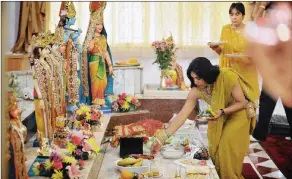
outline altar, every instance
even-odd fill
[[[120,160],[119,153],[119,148],[113,148],[107,143],[101,142],[110,136],[105,136],[107,129],[108,124],[109,124],[113,114],[105,114],[104,118],[102,122],[102,127],[95,132],[94,133],[97,143],[100,147],[100,151],[97,157],[90,157],[89,160],[85,161],[85,165],[82,171],[83,175],[83,178],[94,179],[96,178],[101,179],[107,178],[110,179],[118,179],[120,175],[116,168],[115,163],[119,158]],[[173,159],[164,159],[160,154],[155,157],[153,164],[151,166],[152,169],[159,170],[162,174],[161,178],[166,179],[170,179],[174,178],[175,172],[178,166],[175,164]],[[26,153],[27,159],[26,163],[27,167],[27,170],[29,170],[33,163],[36,157],[37,153],[37,148],[32,147],[32,139],[26,145]],[[190,136],[194,141],[198,140],[204,142],[200,132],[196,126],[194,128],[186,130],[183,128],[177,132],[177,135],[182,136]],[[219,179],[218,175],[215,169],[216,168],[212,168],[212,172],[208,175],[212,179]],[[36,179],[43,179],[47,177],[35,176],[29,178]],[[212,162],[209,158],[208,163],[212,164]],[[192,158],[192,155],[190,155],[186,158]]]
[[[117,170],[116,161],[120,159],[119,154],[119,148],[114,148],[109,145],[108,145],[105,152],[104,156],[98,176],[98,179],[108,178],[111,179],[115,179],[119,178],[120,174],[121,173]],[[176,172],[178,169],[182,170],[184,169],[179,167],[174,161],[178,159],[166,159],[160,154],[158,154],[150,165],[149,167],[151,171],[157,171],[162,174],[160,178],[167,179],[171,179],[175,178]],[[204,143],[203,139],[198,128],[193,126],[192,129],[189,129],[185,130],[183,125],[183,127],[177,131],[176,135],[180,137],[185,137],[189,136],[192,140],[190,141],[196,142],[194,141],[199,141]],[[208,179],[219,179],[219,177],[215,168],[212,168],[211,172],[207,175]],[[191,154],[187,156],[183,157],[185,158],[192,159],[193,155],[192,151]],[[207,162],[208,164],[213,165],[213,164],[210,158]]]

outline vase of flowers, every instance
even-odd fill
[[[129,112],[131,110],[135,110],[141,105],[139,100],[136,98],[130,95],[125,94],[127,93],[123,93],[116,96],[114,97],[114,101],[112,103],[112,110],[116,112]]]
[[[85,164],[83,160],[77,160],[73,157],[69,155],[65,154],[58,150],[54,150],[49,158],[42,162],[37,162],[33,164],[33,171],[35,176],[44,176],[44,175],[53,179],[65,179],[78,178],[82,178],[82,171],[80,171],[84,168]]]
[[[95,138],[92,133],[89,133],[85,134],[85,132],[81,130],[79,131],[73,131],[72,133],[68,135],[66,147],[67,151],[75,157],[75,159],[88,160],[90,152],[91,153],[93,153],[95,155],[97,155],[99,151],[99,147],[98,146]]]
[[[174,45],[172,41],[164,40],[160,40],[162,41],[155,41],[152,43],[152,47],[154,50],[157,56],[155,62],[154,60],[153,65],[154,63],[158,64],[161,71],[160,82],[160,88],[163,89],[166,87],[166,83],[165,78],[166,80],[166,76],[165,72],[172,66],[172,60],[174,53]]]
[[[93,106],[83,105],[85,104],[80,104],[79,109],[78,109],[73,113],[72,118],[74,124],[73,128],[80,129],[84,128],[88,128],[88,126],[91,128],[93,128],[97,126],[101,126],[101,121],[103,118],[103,112],[101,111],[97,108]]]

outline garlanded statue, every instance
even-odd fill
[[[181,89],[184,90],[190,89],[186,86],[186,85],[184,81],[183,71],[181,66],[176,62],[177,58],[177,57],[175,54],[178,48],[174,47],[173,52],[171,65],[171,69],[167,70],[166,70],[165,74],[166,78],[165,80],[167,88],[168,87],[172,87],[176,86]],[[173,43],[173,39],[172,35],[165,40]]]
[[[26,138],[26,130],[24,130],[23,125],[20,118],[21,112],[18,108],[17,100],[14,92],[12,92],[8,94],[8,101],[9,123],[9,141],[10,145],[9,150],[10,151],[9,156],[9,179],[28,179],[28,176],[25,162],[26,158],[24,148],[24,142]]]
[[[81,48],[78,42],[78,38],[82,32],[80,28],[76,30],[71,29],[70,27],[75,24],[76,20],[76,13],[75,8],[73,2],[62,2],[59,15],[60,17],[60,21],[56,30],[57,31],[63,31],[64,36],[64,40],[66,44],[65,63],[66,84],[67,90],[68,99],[67,110],[70,115],[77,107],[76,105],[79,100],[79,91],[80,81],[78,77],[78,73],[80,60],[81,56]]]
[[[90,103],[97,107],[110,106],[110,102],[108,100],[106,103],[106,96],[113,94],[113,80],[112,76],[113,72],[111,55],[109,47],[107,43],[106,34],[107,36],[105,29],[103,25],[103,13],[106,6],[106,2],[100,2],[90,2],[90,12],[91,12],[89,25],[83,46],[83,49],[81,66],[82,86],[83,84],[84,95],[90,97]]]
[[[57,74],[59,65],[56,59],[51,54],[50,45],[56,42],[56,36],[49,31],[47,33],[43,33],[32,37],[32,46],[31,63],[33,72],[34,90],[34,98],[36,118],[38,137],[38,141],[43,149],[44,140],[52,139],[55,129],[56,117],[59,115],[63,115],[61,100],[59,90],[62,88],[60,75]]]

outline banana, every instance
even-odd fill
[[[143,162],[143,160],[141,160],[132,165],[132,167],[138,167],[142,166]]]
[[[123,166],[132,165],[138,162],[139,161],[141,160],[138,159],[130,158],[126,158],[118,162],[119,167],[120,166]]]

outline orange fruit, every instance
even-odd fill
[[[134,173],[130,171],[126,170],[123,170],[121,173],[121,178],[124,179],[132,179],[134,177]]]

